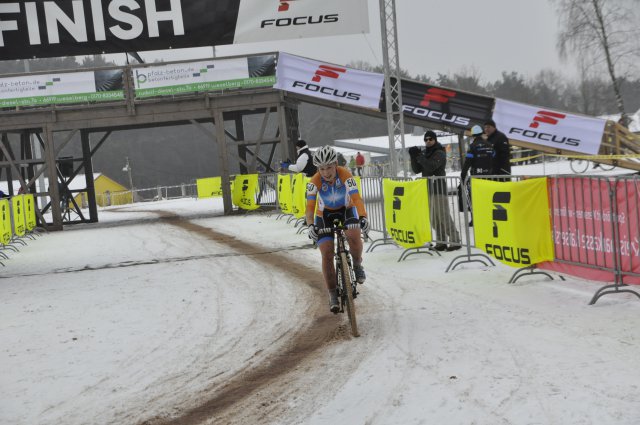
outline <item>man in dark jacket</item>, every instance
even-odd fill
[[[436,250],[455,250],[461,247],[459,233],[449,212],[446,179],[442,178],[429,182],[429,194],[431,223],[436,231]],[[445,148],[438,142],[436,133],[429,130],[424,134],[425,150],[415,147],[408,148],[411,161],[411,166],[414,173],[422,173],[422,177],[440,177],[447,176],[445,172],[447,157]],[[449,246],[445,245],[448,240]]]
[[[494,168],[492,174],[497,175],[511,175],[511,165],[510,161],[511,157],[510,146],[509,141],[505,134],[497,130],[495,121],[489,119],[484,125],[484,132],[488,137],[488,141],[492,144],[496,154],[494,164]]]
[[[296,162],[292,164],[285,162],[281,163],[281,167],[286,171],[286,170],[297,173],[302,172],[308,177],[312,177],[317,171],[317,167],[313,163],[313,157],[305,141],[301,139],[296,142],[297,155]]]

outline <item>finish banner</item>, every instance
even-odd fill
[[[221,177],[212,177],[208,178],[196,179],[197,193],[198,198],[222,197],[222,192]]]
[[[471,182],[472,204],[475,242],[476,246],[505,264],[514,267],[527,267],[545,261],[553,260],[554,256],[549,210],[546,178],[538,178],[516,182],[498,182],[472,177]]]
[[[124,100],[122,69],[110,70],[83,72],[57,73],[19,76],[0,78],[0,108],[8,107],[25,106],[112,101]]]
[[[292,214],[292,201],[291,178],[291,174],[278,174],[278,200],[281,211],[286,214]]]
[[[10,210],[9,199],[2,199],[0,202],[0,244],[5,245],[11,241],[12,237],[11,215]]]
[[[405,248],[416,248],[421,247],[432,240],[431,228],[429,216],[429,203],[427,187],[424,180],[410,181],[397,181],[385,178],[383,182],[383,190],[386,230],[397,244]]]
[[[274,88],[339,103],[348,104],[366,108],[378,110],[384,79],[384,75],[349,68],[283,53],[279,53],[276,76],[277,80]]]
[[[270,87],[275,83],[275,55],[251,56],[250,57],[225,59],[163,65],[157,66],[136,67],[132,69],[135,86],[135,98],[141,98],[165,95],[171,95],[194,92],[201,92],[241,88]]]
[[[0,59],[5,60],[102,54],[224,45],[239,43],[349,34],[368,32],[367,0],[325,0],[321,1],[301,0],[50,0],[44,1],[22,0],[3,0],[0,4]]]
[[[559,149],[594,155],[599,153],[602,138],[606,121],[602,119],[592,118],[554,111],[500,99],[496,99],[496,104],[493,116],[499,130],[505,133],[508,138]]]
[[[494,104],[494,98],[486,97],[420,83],[408,80],[401,80],[401,87],[404,116],[458,128],[467,129],[476,124],[482,125],[491,117]],[[386,112],[386,103],[383,97],[380,104],[380,109]]]
[[[252,174],[248,175],[239,175],[235,177],[233,190],[232,193],[232,200],[235,205],[242,209],[249,210],[254,210],[260,207],[259,206],[256,201],[256,195],[258,192],[258,174]]]

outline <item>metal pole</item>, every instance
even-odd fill
[[[383,63],[384,69],[386,110],[389,140],[389,150],[392,176],[397,176],[398,172],[397,166],[396,143],[401,147],[401,167],[404,177],[407,177],[405,154],[404,125],[402,106],[401,81],[401,71],[399,61],[399,54],[396,23],[395,0],[379,0],[380,8]]]

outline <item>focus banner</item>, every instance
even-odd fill
[[[557,112],[501,99],[497,99],[493,116],[499,130],[505,133],[508,138],[559,149],[563,149],[591,155],[598,155],[606,121],[602,119],[592,118],[565,113]]]
[[[56,0],[43,1],[22,0],[11,0],[0,3],[0,56],[3,60],[92,55],[110,53],[173,49],[302,38],[365,33],[369,32],[367,0],[333,0],[311,1],[277,0]]]
[[[29,193],[24,195],[25,222],[26,228],[27,231],[31,231],[35,228],[36,224],[35,203],[33,194]]]
[[[135,84],[135,98],[142,98],[154,96],[170,95],[193,92],[199,92],[238,88],[272,87],[275,82],[275,55],[265,55],[248,57],[205,61],[133,68],[133,76]]]
[[[291,174],[278,174],[278,200],[281,211],[286,214],[292,214],[292,201]]]
[[[222,197],[221,177],[212,177],[208,178],[196,179],[197,193],[198,198]]]
[[[292,198],[291,203],[291,212],[296,218],[300,218],[304,217],[306,209],[306,195],[307,185],[311,179],[300,173],[298,173],[292,178],[291,187]]]
[[[254,210],[260,207],[259,206],[256,201],[256,195],[258,192],[258,174],[251,174],[249,175],[239,175],[235,177],[234,182],[232,201],[235,205],[242,209],[249,210]]]
[[[367,0],[333,0],[311,1],[278,0],[274,1],[256,0],[241,0],[237,25],[235,31],[234,43],[246,43],[328,36],[329,35],[356,34],[369,33]]]
[[[11,199],[12,214],[13,228],[13,233],[18,236],[24,236],[26,232],[25,223],[24,200],[24,195],[14,195]]]
[[[483,125],[491,116],[495,100],[490,97],[481,96],[402,79],[401,86],[404,116],[464,129],[467,129],[476,124]],[[386,112],[386,103],[383,97],[380,104],[380,109]]]
[[[11,240],[13,235],[11,221],[10,204],[8,199],[2,199],[0,202],[0,243],[4,245],[8,244]]]
[[[405,248],[417,248],[423,246],[432,239],[429,215],[429,204],[427,186],[424,180],[412,181],[396,181],[384,178],[383,183],[384,204],[386,229],[396,243]]]
[[[553,259],[554,255],[550,220],[546,178],[538,178],[516,182],[498,182],[475,178],[471,178],[472,205],[475,242],[476,246],[505,264],[514,267],[525,267]]]
[[[274,88],[309,96],[315,97],[334,102],[353,105],[378,110],[383,86],[384,76],[380,74],[362,71],[283,53],[279,53],[276,75],[277,81]]]

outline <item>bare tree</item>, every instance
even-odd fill
[[[637,20],[637,0],[552,0],[557,6],[561,27],[558,42],[558,47],[561,57],[576,57],[582,64],[586,62],[596,68],[604,66],[611,82],[616,101],[617,108],[621,115],[623,120],[628,121],[620,86],[620,80],[636,66],[639,51],[638,42],[639,31]]]

